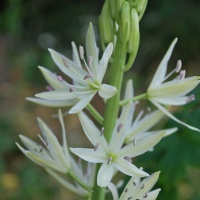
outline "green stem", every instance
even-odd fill
[[[117,88],[118,92],[118,93],[107,101],[105,109],[104,124],[104,131],[105,129],[104,135],[108,142],[110,142],[112,136],[112,132],[114,128],[116,122],[117,116],[118,118],[119,105],[120,95],[123,77],[124,72],[123,70],[124,64],[125,66],[126,54],[126,45],[118,38],[115,51],[113,57],[114,59],[111,66],[110,75],[109,85],[115,86]]]
[[[86,108],[88,109],[88,110],[92,115],[100,124],[100,125],[104,125],[103,124],[104,119],[103,118],[95,108],[90,104],[88,104]]]
[[[81,180],[75,175],[73,173],[69,172],[68,175],[73,179],[81,186],[85,189],[90,192],[92,192],[92,189],[85,183]]]
[[[132,101],[134,101],[142,99],[146,99],[147,94],[145,93],[134,97],[127,100],[128,99],[120,101],[119,104],[120,106],[124,106],[125,105],[129,102]]]
[[[95,184],[93,190],[94,188],[94,193],[92,195],[92,200],[104,200],[105,198],[105,187],[100,187],[96,184]],[[98,164],[96,170],[96,172],[98,172],[101,166],[101,164]],[[96,183],[97,183],[97,177],[96,175],[95,182]]]

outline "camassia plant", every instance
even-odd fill
[[[128,80],[124,89],[121,89],[123,81],[124,73],[132,67],[138,50],[140,36],[139,25],[147,5],[147,0],[105,0],[99,19],[100,38],[103,51],[102,56],[99,55],[100,50],[97,46],[93,26],[90,22],[86,35],[85,48],[81,46],[77,48],[76,44],[72,41],[72,60],[54,50],[49,48],[50,54],[54,62],[61,72],[71,78],[71,82],[67,82],[62,76],[58,76],[46,68],[38,66],[42,73],[48,84],[47,91],[36,94],[34,98],[26,98],[30,101],[45,106],[54,107],[58,108],[58,119],[62,128],[62,142],[59,142],[57,138],[45,122],[38,118],[39,127],[42,135],[38,135],[42,143],[38,144],[25,136],[19,135],[24,147],[17,143],[17,145],[24,154],[34,162],[42,167],[60,183],[64,186],[78,195],[83,199],[92,200],[102,200],[106,199],[106,193],[111,192],[114,200],[152,200],[156,199],[161,189],[156,189],[152,190],[159,177],[159,171],[151,174],[140,166],[135,165],[132,159],[148,151],[153,151],[155,145],[161,141],[163,137],[166,137],[179,130],[175,127],[170,127],[172,128],[154,131],[150,130],[166,116],[188,128],[198,132],[200,131],[199,129],[185,123],[171,114],[170,109],[171,106],[184,105],[195,99],[193,94],[186,95],[191,91],[200,83],[199,76],[185,77],[185,70],[181,70],[182,64],[179,59],[174,70],[167,74],[168,62],[177,41],[175,38],[160,63],[145,93],[134,96],[133,80]],[[68,107],[68,117],[72,114],[77,114],[86,137],[91,143],[92,148],[78,148],[68,147],[64,122],[62,113],[60,109]],[[145,108],[135,117],[134,112],[138,102],[141,99],[149,101],[155,109],[144,115]],[[102,116],[90,102],[97,93],[104,100],[105,104],[104,115]],[[117,177],[119,172],[131,178],[129,182],[120,185],[113,181],[113,177]],[[87,170],[84,170],[77,157],[88,162],[87,166]],[[109,79],[108,83],[104,83],[104,75],[109,72]],[[90,118],[85,112],[86,108],[90,114]],[[123,191],[120,195],[118,191],[120,187]]]

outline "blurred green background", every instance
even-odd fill
[[[30,161],[16,148],[15,141],[20,142],[17,134],[24,134],[37,140],[38,127],[36,121],[37,115],[45,120],[56,133],[60,134],[60,127],[56,120],[49,117],[57,112],[56,109],[45,108],[25,101],[25,97],[30,96],[45,90],[46,84],[36,66],[41,65],[56,72],[56,68],[46,48],[52,48],[67,55],[71,56],[71,41],[75,41],[79,45],[84,45],[85,35],[89,21],[93,22],[98,40],[98,16],[104,1],[82,0],[4,0],[0,0],[0,125],[0,200],[40,200],[47,199],[52,200],[79,199],[62,187],[42,169]],[[183,60],[183,68],[187,70],[187,75],[200,75],[200,1],[168,0],[160,0],[158,1],[149,1],[146,12],[140,24],[141,32],[141,42],[137,58],[132,71],[126,74],[126,78],[133,78],[137,93],[145,90],[159,62],[174,38],[178,36],[179,40],[169,64],[170,69],[174,68],[178,59]],[[163,140],[155,149],[154,153],[147,153],[135,160],[137,166],[144,166],[145,170],[152,172],[162,170],[159,182],[157,186],[163,188],[157,200],[200,200],[200,135],[170,121],[164,122],[166,127],[178,126],[179,132]],[[200,91],[198,87],[195,91],[196,100],[183,108],[173,109],[176,116],[194,126],[200,127]],[[86,146],[90,143],[78,134],[82,131],[75,116],[65,118],[70,146]],[[101,104],[97,104],[98,109],[102,111]]]

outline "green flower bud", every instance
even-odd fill
[[[108,43],[113,42],[114,34],[114,23],[112,19],[111,13],[109,7],[109,3],[110,2],[106,1],[105,2],[102,9],[101,15],[99,17],[99,22],[101,38],[102,41],[101,42],[108,44]]]
[[[116,6],[116,20],[119,24],[120,13],[122,9],[122,6],[125,1],[126,0],[116,0],[116,4],[115,2]]]
[[[130,18],[130,36],[128,42],[127,49],[128,53],[135,54],[137,53],[139,42],[139,20],[137,11],[133,8],[132,7]]]
[[[117,13],[116,8],[116,0],[109,0],[109,4],[112,18],[115,19],[116,19],[116,11]]]
[[[125,1],[122,6],[121,16],[120,19],[119,30],[119,34],[121,41],[126,42],[129,40],[130,30],[130,7],[129,3]]]

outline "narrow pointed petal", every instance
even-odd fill
[[[181,121],[174,116],[166,109],[161,105],[158,103],[154,101],[150,101],[159,109],[170,118],[179,123],[180,124],[181,124],[187,127],[192,130],[200,132],[200,129],[197,128],[189,125]]]
[[[150,89],[153,85],[154,88],[155,85],[159,85],[164,79],[166,74],[168,62],[170,58],[175,45],[177,41],[177,38],[175,38],[175,39],[170,46],[167,52],[161,62],[157,69],[157,70],[149,87]]]
[[[102,58],[99,62],[99,73],[96,75],[98,75],[98,79],[101,83],[102,81],[104,76],[108,65],[109,60],[112,54],[113,49],[113,45],[111,42],[106,48],[103,54]]]
[[[144,195],[144,194],[149,192],[154,186],[158,180],[160,172],[156,172],[154,173],[140,182],[138,185],[137,189],[135,191],[135,195],[139,196],[137,197]]]
[[[70,151],[78,156],[84,160],[85,160],[92,163],[100,163],[105,162],[107,161],[105,152],[101,150],[97,149],[95,152],[94,149],[82,148],[70,148]]]
[[[86,194],[84,193],[83,193],[76,187],[72,184],[63,178],[52,170],[48,169],[45,170],[53,177],[62,185],[71,191],[81,196],[84,195]]]
[[[110,165],[106,163],[105,163],[103,164],[102,165],[99,170],[97,178],[97,185],[101,187],[105,187],[108,186],[108,185],[112,178],[114,173],[114,168],[111,163]]]
[[[165,132],[164,137],[166,137],[172,134],[178,130],[178,128],[169,128],[171,129],[166,129]]]
[[[79,56],[79,55],[76,44],[74,42],[70,43],[72,44],[73,55],[72,53],[73,60],[77,65],[78,67],[82,68],[81,62]]]
[[[162,84],[157,86],[150,89],[148,89],[148,95],[150,98],[159,97],[169,97],[173,96],[178,97],[176,96],[181,96],[185,95],[195,88],[200,82],[199,77],[197,76],[192,76],[194,77],[189,77],[182,80],[176,80],[170,81],[163,83]]]
[[[52,49],[49,49],[49,53],[50,52],[53,59],[55,63],[61,71],[67,75],[68,76],[75,80],[77,80],[82,83],[84,84],[84,80],[83,80],[86,74],[86,72],[82,69],[75,64],[77,63],[75,63],[63,55],[59,53]],[[63,58],[66,62],[67,66],[64,65]]]
[[[90,92],[92,93],[88,93],[88,95],[83,97],[82,98],[79,102],[72,107],[69,111],[70,114],[74,114],[79,112],[85,108],[89,103],[91,101],[95,94],[95,92]]]
[[[56,137],[48,126],[39,118],[38,117],[38,122],[40,129],[41,130],[44,137],[45,138],[46,146],[54,159],[61,163],[68,169],[70,167],[70,163],[68,162],[67,162],[62,149]]]
[[[158,196],[160,191],[161,191],[161,189],[157,189],[153,191],[148,193],[146,198],[146,196],[144,196],[140,199],[142,200],[156,200]]]
[[[35,95],[36,97],[48,100],[65,100],[77,98],[80,94],[79,94],[75,92],[70,92],[64,89],[62,90],[57,90],[45,92],[40,93]]]
[[[155,101],[161,104],[168,106],[174,106],[183,105],[187,104],[188,96],[184,96],[180,97],[168,97],[158,98],[154,98],[153,101]]]
[[[131,176],[136,177],[140,177],[149,176],[148,173],[145,172],[137,168],[136,166],[122,158],[118,158],[113,164],[117,169],[123,173],[128,175]]]
[[[90,24],[87,32],[86,39],[86,47],[87,57],[88,59],[91,55],[93,59],[92,62],[92,66],[93,70],[92,70],[95,75],[97,75],[98,69],[97,70],[98,64],[98,48],[96,44],[95,36],[93,26],[91,22]]]
[[[103,135],[101,137],[101,133],[94,124],[92,120],[90,119],[89,118],[84,112],[79,112],[78,115],[82,126],[85,133],[87,137],[93,145],[94,146],[98,143],[99,143],[99,147],[104,149],[104,150],[108,151],[108,144]]]
[[[60,109],[59,109],[58,113],[58,117],[62,128],[62,135],[63,145],[63,149],[66,161],[70,166],[70,157],[69,153],[68,148],[66,137],[66,133],[63,119],[63,115]]]
[[[104,99],[108,99],[115,95],[118,91],[117,91],[116,87],[105,84],[102,84],[100,89],[98,93],[99,93],[100,96]]]
[[[25,99],[27,100],[34,103],[44,106],[51,107],[64,107],[71,106],[77,103],[77,100],[76,99],[64,100],[48,100],[37,98],[36,98],[29,97]]]
[[[115,126],[110,143],[110,151],[113,152],[114,152],[120,149],[122,146],[124,142],[125,136],[126,136],[124,132],[125,132],[128,119],[129,119],[132,113],[131,112],[131,107],[133,103],[134,102],[129,102],[126,106],[121,114],[121,115]],[[121,130],[118,130],[119,126],[123,126],[119,129]]]
[[[157,110],[147,115],[142,119],[134,126],[133,126],[127,134],[126,138],[126,142],[128,143],[133,140],[136,135],[140,133],[145,132],[151,128],[159,122],[164,116],[163,112],[159,111],[161,110]]]
[[[46,80],[50,86],[54,89],[62,89],[66,88],[67,90],[67,86],[62,82],[58,80],[57,75],[53,73],[49,70],[43,67],[39,66],[38,68],[39,68],[43,75]]]
[[[119,200],[118,190],[117,189],[115,185],[111,182],[107,185],[107,186],[111,192],[113,197],[113,200]]]
[[[159,132],[155,133],[157,134],[150,135],[146,137],[135,141],[135,145],[134,142],[133,142],[126,146],[121,149],[120,155],[122,155],[126,156],[131,157],[131,158],[142,154],[146,152],[156,145],[162,138],[164,136],[165,132],[166,131],[161,131]]]

